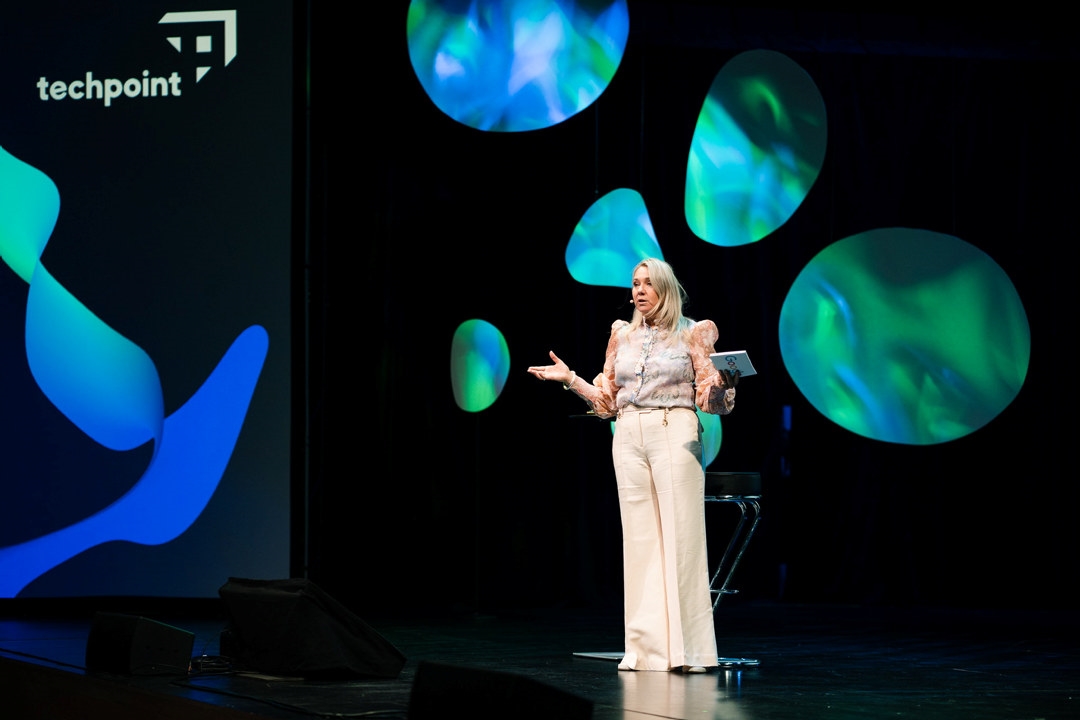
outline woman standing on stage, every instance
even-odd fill
[[[704,513],[704,472],[700,428],[695,406],[708,413],[727,414],[733,410],[738,373],[719,373],[709,358],[719,333],[713,321],[694,322],[681,314],[686,294],[667,263],[654,257],[638,263],[632,275],[633,317],[629,323],[619,319],[612,326],[603,372],[588,384],[551,351],[552,365],[530,367],[527,371],[539,379],[558,381],[584,399],[600,418],[617,417],[612,449],[620,506],[623,540],[625,649],[619,670],[680,670],[697,673],[718,665],[707,559]]]

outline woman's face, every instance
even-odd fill
[[[648,266],[640,266],[634,273],[632,283],[632,298],[636,308],[641,312],[643,316],[648,317],[655,309],[659,301],[658,294],[651,283]]]

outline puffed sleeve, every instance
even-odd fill
[[[702,411],[713,414],[726,415],[734,409],[736,391],[734,387],[726,387],[725,379],[714,366],[709,356],[713,353],[718,334],[717,326],[710,319],[694,323],[690,331],[689,350],[695,375],[696,404]]]
[[[597,416],[603,418],[614,417],[617,411],[616,398],[619,389],[615,383],[615,361],[618,345],[618,332],[629,323],[619,319],[613,323],[606,352],[603,372],[597,375],[590,384],[579,379],[572,387],[573,391],[585,400]]]

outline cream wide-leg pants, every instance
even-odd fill
[[[623,538],[625,648],[620,669],[665,671],[685,666],[717,666],[717,651],[709,583],[704,512],[704,479],[699,420],[691,409],[639,409],[629,406],[617,418],[613,442],[613,459],[620,503]]]

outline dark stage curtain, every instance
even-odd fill
[[[418,609],[476,611],[520,607],[622,607],[619,524],[607,425],[578,416],[585,408],[553,384],[541,385],[524,372],[553,348],[586,378],[600,370],[610,322],[630,314],[625,290],[581,287],[566,272],[562,253],[577,221],[596,197],[622,186],[643,194],[662,247],[691,296],[690,315],[716,320],[725,344],[751,348],[761,376],[741,385],[737,410],[724,424],[724,445],[712,470],[761,470],[766,488],[763,524],[736,577],[743,596],[787,601],[1050,607],[1070,604],[1070,577],[1076,574],[1075,484],[1069,476],[1072,404],[1070,349],[1075,307],[1071,262],[1078,159],[1076,57],[1050,25],[1025,18],[990,18],[709,10],[706,3],[631,4],[631,42],[613,83],[589,110],[551,129],[526,133],[486,134],[453,122],[428,101],[409,65],[404,33],[407,2],[347,19],[316,7],[312,20],[310,303],[310,577],[360,611]],[[781,361],[776,330],[781,304],[795,276],[815,254],[837,239],[881,227],[912,227],[955,235],[987,252],[1012,278],[1028,314],[1033,342],[1028,379],[1016,400],[990,424],[968,437],[936,446],[900,446],[857,437],[824,418],[799,395]],[[691,235],[682,212],[687,152],[699,109],[714,75],[737,52],[762,48],[781,50],[809,72],[827,103],[829,134],[825,167],[805,203],[788,223],[760,243],[721,251]],[[484,318],[506,334],[513,366],[503,394],[489,410],[470,415],[454,405],[448,366],[453,330],[469,318]],[[728,533],[728,517],[710,518],[714,541]],[[784,407],[791,407],[791,433],[780,428]]]

